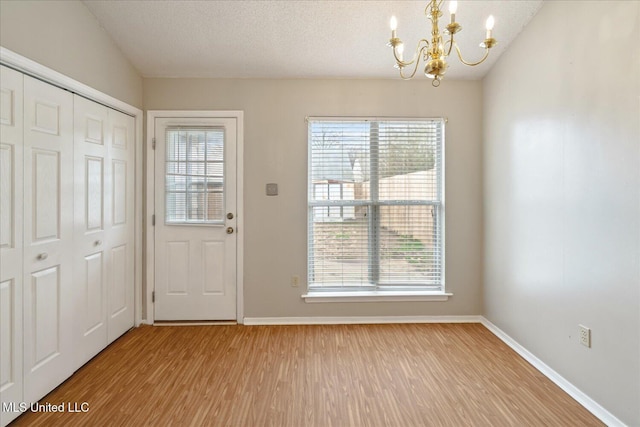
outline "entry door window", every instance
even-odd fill
[[[166,132],[166,159],[165,192],[166,196],[165,223],[170,224],[224,224],[224,128],[170,128]]]

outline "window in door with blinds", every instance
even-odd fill
[[[222,224],[224,220],[224,129],[212,127],[195,127],[191,128],[175,127],[169,127],[166,132],[166,163],[165,186],[166,199],[165,216],[165,224]]]
[[[411,291],[444,291],[444,119],[361,119],[311,118],[308,129],[309,158],[308,199],[308,285],[311,291]]]

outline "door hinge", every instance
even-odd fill
[[[154,218],[156,217],[154,213],[152,216],[152,226],[155,226],[156,219]]]
[[[152,303],[155,303],[155,291],[152,291]]]
[[[155,150],[156,148],[156,139],[154,136],[152,139],[152,149]]]

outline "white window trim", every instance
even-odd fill
[[[432,301],[446,301],[454,294],[450,293],[435,291],[350,291],[346,292],[336,291],[310,291],[302,296],[306,303],[365,302],[383,302]]]

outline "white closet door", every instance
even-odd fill
[[[0,72],[0,256],[0,402],[18,404],[23,401],[22,360],[23,356],[22,345],[23,237],[22,233],[23,201],[23,74],[2,66]],[[18,407],[0,409],[0,425],[5,425],[19,414]]]
[[[107,167],[107,187],[109,194],[105,199],[111,204],[107,218],[107,250],[108,326],[108,343],[112,341],[134,326],[134,247],[135,231],[134,227],[135,185],[135,147],[134,118],[114,110],[109,110],[109,163]]]
[[[75,121],[74,153],[75,161],[75,284],[81,304],[77,335],[81,341],[78,351],[78,365],[83,364],[134,325],[134,119],[128,116],[76,95],[74,99]]]
[[[39,399],[71,375],[74,369],[74,320],[77,304],[73,287],[73,97],[71,93],[26,76],[24,80],[24,183],[24,340],[24,401],[31,402]]]
[[[107,267],[105,246],[107,242],[105,226],[111,222],[111,195],[110,180],[105,180],[105,173],[110,161],[107,148],[110,143],[107,108],[74,94],[74,123],[75,213],[74,265],[75,287],[80,303],[76,324],[78,328],[76,333],[80,340],[76,352],[78,366],[82,365],[107,346],[107,290],[106,281]]]

